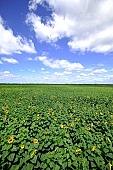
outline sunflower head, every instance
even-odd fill
[[[37,150],[34,150],[31,154],[30,156],[32,157],[36,155]]]
[[[106,122],[104,122],[105,125],[109,125],[108,124],[107,120]]]
[[[91,150],[94,151],[96,148],[96,146],[93,146]]]
[[[65,126],[62,124],[60,124],[60,127],[63,128]]]
[[[8,141],[9,144],[13,143],[14,139],[15,138],[9,138]]]
[[[23,143],[20,147],[22,148],[20,149],[25,149],[23,148],[25,147]]]
[[[38,142],[38,139],[34,139],[33,142],[35,144],[39,143]]]
[[[108,142],[112,143],[111,142],[111,141],[109,137],[107,138]]]
[[[8,140],[9,145],[11,142],[12,144],[14,140],[14,136],[12,135],[11,134],[9,139]]]
[[[82,151],[79,147],[77,150],[76,148],[76,151],[74,152],[79,153]]]
[[[5,112],[7,115],[9,111],[7,110]]]
[[[88,127],[85,129],[89,131],[89,130],[92,128]]]
[[[57,118],[55,116],[54,120],[57,121]]]

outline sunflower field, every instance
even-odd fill
[[[113,170],[113,85],[63,85],[27,84],[22,85],[12,84],[0,84],[0,159],[0,170]]]

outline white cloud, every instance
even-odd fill
[[[94,76],[94,73],[92,72],[87,75],[91,76]]]
[[[54,72],[54,75],[57,76],[64,76],[64,74],[59,72]]]
[[[4,74],[6,76],[11,76],[12,75],[9,71],[5,71],[1,73]]]
[[[107,70],[103,68],[104,69],[97,69],[92,72],[95,73],[99,74],[109,72]]]
[[[113,78],[113,74],[104,76],[102,77],[109,78]]]
[[[41,68],[41,73],[44,74],[48,75],[50,72],[49,71],[45,71],[45,68]]]
[[[101,63],[100,63],[98,64],[97,65],[97,66],[102,67],[105,65]]]
[[[73,73],[70,71],[64,71],[63,73],[67,75],[69,75]]]
[[[49,75],[49,74],[35,76],[28,75],[30,76],[23,75],[25,76],[19,75],[14,75],[9,71],[7,70],[3,72],[0,72],[0,82],[13,83],[53,83],[51,84],[58,83],[62,83],[60,84],[69,83],[76,84],[81,83],[79,84],[87,83],[94,84],[92,83],[104,84],[102,83],[109,84],[113,84],[113,74],[103,75],[101,75],[101,76],[97,74],[93,75],[93,79],[92,76],[89,74],[84,74],[83,72],[79,74],[76,72],[72,72],[72,74],[64,74],[65,70],[64,72],[54,72],[54,73]]]
[[[0,72],[0,79],[2,79],[13,78],[15,76],[8,71],[3,71],[5,72]]]
[[[47,71],[42,71],[41,73],[45,74],[49,74],[51,72]]]
[[[85,1],[79,0],[56,0],[58,1],[52,0],[30,0],[29,3],[29,10],[34,10],[34,12],[31,12],[27,15],[26,22],[28,24],[32,27],[38,40],[43,41],[50,43],[52,42],[56,42],[64,37],[65,37],[69,38],[68,45],[72,50],[84,52],[89,51],[101,53],[113,52],[113,14],[112,10],[113,4],[113,0],[83,0]],[[38,4],[42,5],[44,7],[48,10],[48,7],[51,12],[52,12],[51,17],[41,17],[37,15],[34,13],[36,9],[37,7],[38,9]],[[49,5],[45,5],[45,1],[47,4]]]
[[[37,3],[41,2],[39,1],[41,0],[30,0],[29,3],[29,10],[36,10],[37,8]]]
[[[0,63],[1,64],[3,64],[1,60]]]
[[[13,58],[9,58],[3,57],[1,58],[4,62],[5,61],[12,64],[17,64],[19,62],[15,59]]]
[[[33,60],[30,56],[27,60],[32,61]]]
[[[54,72],[54,75],[59,76],[66,77],[67,75],[71,75],[73,73],[69,71],[64,71],[62,72]]]
[[[28,69],[29,71],[34,73],[35,72],[37,71],[30,69]]]
[[[83,73],[82,73],[79,75],[84,77],[88,75],[84,73]]]
[[[42,71],[46,69],[42,68],[41,68]]]
[[[14,36],[16,35],[14,35],[12,30],[10,28],[6,29],[4,22],[1,16],[0,17],[0,54],[5,54],[7,55],[15,53],[21,54],[21,52],[34,53],[36,53],[36,51],[33,43],[32,40],[27,40],[24,36],[24,38],[19,35]]]
[[[57,60],[50,59],[45,56],[38,56],[40,57],[36,57],[35,60],[39,60],[46,66],[50,67],[54,69],[56,68],[57,69],[61,69],[59,68],[64,69],[67,71],[78,70],[80,70],[84,68],[80,63],[72,63],[67,60],[63,60],[55,59]]]
[[[69,33],[68,30],[71,26],[72,24],[73,26],[73,22],[71,22],[68,18],[67,21],[64,20],[62,16],[59,16],[54,13],[52,16],[53,18],[53,20],[47,20],[47,24],[43,25],[45,24],[41,22],[41,17],[37,16],[33,13],[31,13],[27,15],[26,23],[32,25],[36,35],[36,38],[41,41],[45,41],[49,43],[54,42],[58,41],[57,40],[62,38],[66,36],[70,36],[67,34]]]
[[[89,72],[93,70],[92,66],[91,68],[88,68],[84,70],[88,72]]]

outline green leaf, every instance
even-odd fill
[[[10,153],[7,151],[3,151],[2,158],[3,160],[6,156],[7,158],[7,155]]]
[[[43,169],[46,169],[48,165],[45,163],[41,166]]]
[[[72,161],[73,159],[73,162],[76,158],[74,154],[72,153],[70,153]]]
[[[60,146],[64,145],[62,140],[57,144]]]
[[[55,166],[55,170],[60,170],[60,166],[56,164]]]
[[[68,167],[71,167],[71,160],[69,158],[68,163]]]
[[[67,167],[67,162],[64,162],[62,165],[63,169],[66,169]]]
[[[6,147],[11,145],[6,145],[6,144],[2,146],[2,150],[6,150],[8,148]]]
[[[18,165],[22,166],[25,162],[23,158],[20,158],[20,164]]]
[[[98,157],[94,158],[94,159],[98,167],[102,166],[101,165],[100,159],[101,158]]]
[[[54,147],[53,143],[50,147],[52,150]]]
[[[17,151],[17,149],[15,145],[14,145],[12,149],[10,150],[14,151]]]
[[[104,153],[108,153],[109,151],[109,150],[105,148],[103,149]]]
[[[68,159],[70,155],[67,153],[67,159]]]
[[[52,168],[56,165],[51,161],[50,160],[49,166]]]
[[[78,164],[76,160],[73,162],[72,161],[73,166],[77,168],[78,166]]]
[[[46,169],[47,170],[51,170],[48,166]]]
[[[13,165],[11,168],[11,170],[19,170],[19,165]]]
[[[35,165],[34,164],[34,168],[39,169],[40,167],[40,162],[36,162],[38,163]]]
[[[26,161],[31,159],[30,155],[27,153],[23,154],[24,157],[23,159],[26,163]]]
[[[62,164],[62,159],[59,159],[58,162],[61,166]]]
[[[95,152],[96,153],[99,155],[101,155],[101,151],[98,149],[96,149]]]
[[[92,168],[96,167],[95,163],[93,162],[91,162],[91,166]]]
[[[37,156],[35,155],[31,160],[32,163],[35,164],[37,160]]]
[[[14,160],[15,154],[16,153],[12,153],[8,156],[8,160],[12,162]]]
[[[108,157],[112,159],[113,159],[113,153],[108,153],[107,152],[106,157]]]
[[[70,136],[70,135],[66,133],[65,136],[65,137],[69,138]]]
[[[88,155],[88,160],[93,162],[93,157],[89,156]]]
[[[20,156],[16,154],[14,162],[18,162],[18,161],[20,158]]]
[[[33,168],[33,164],[28,163],[27,165],[26,163],[22,170],[32,170]]]
[[[7,145],[6,150],[8,150],[12,148],[12,144],[8,144],[10,145]]]
[[[50,159],[48,157],[47,162],[48,165],[50,163]]]

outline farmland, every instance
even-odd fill
[[[113,85],[43,85],[8,85],[0,84],[0,127],[1,131],[0,136],[1,141],[0,144],[0,170],[45,170],[84,170],[113,170]]]

